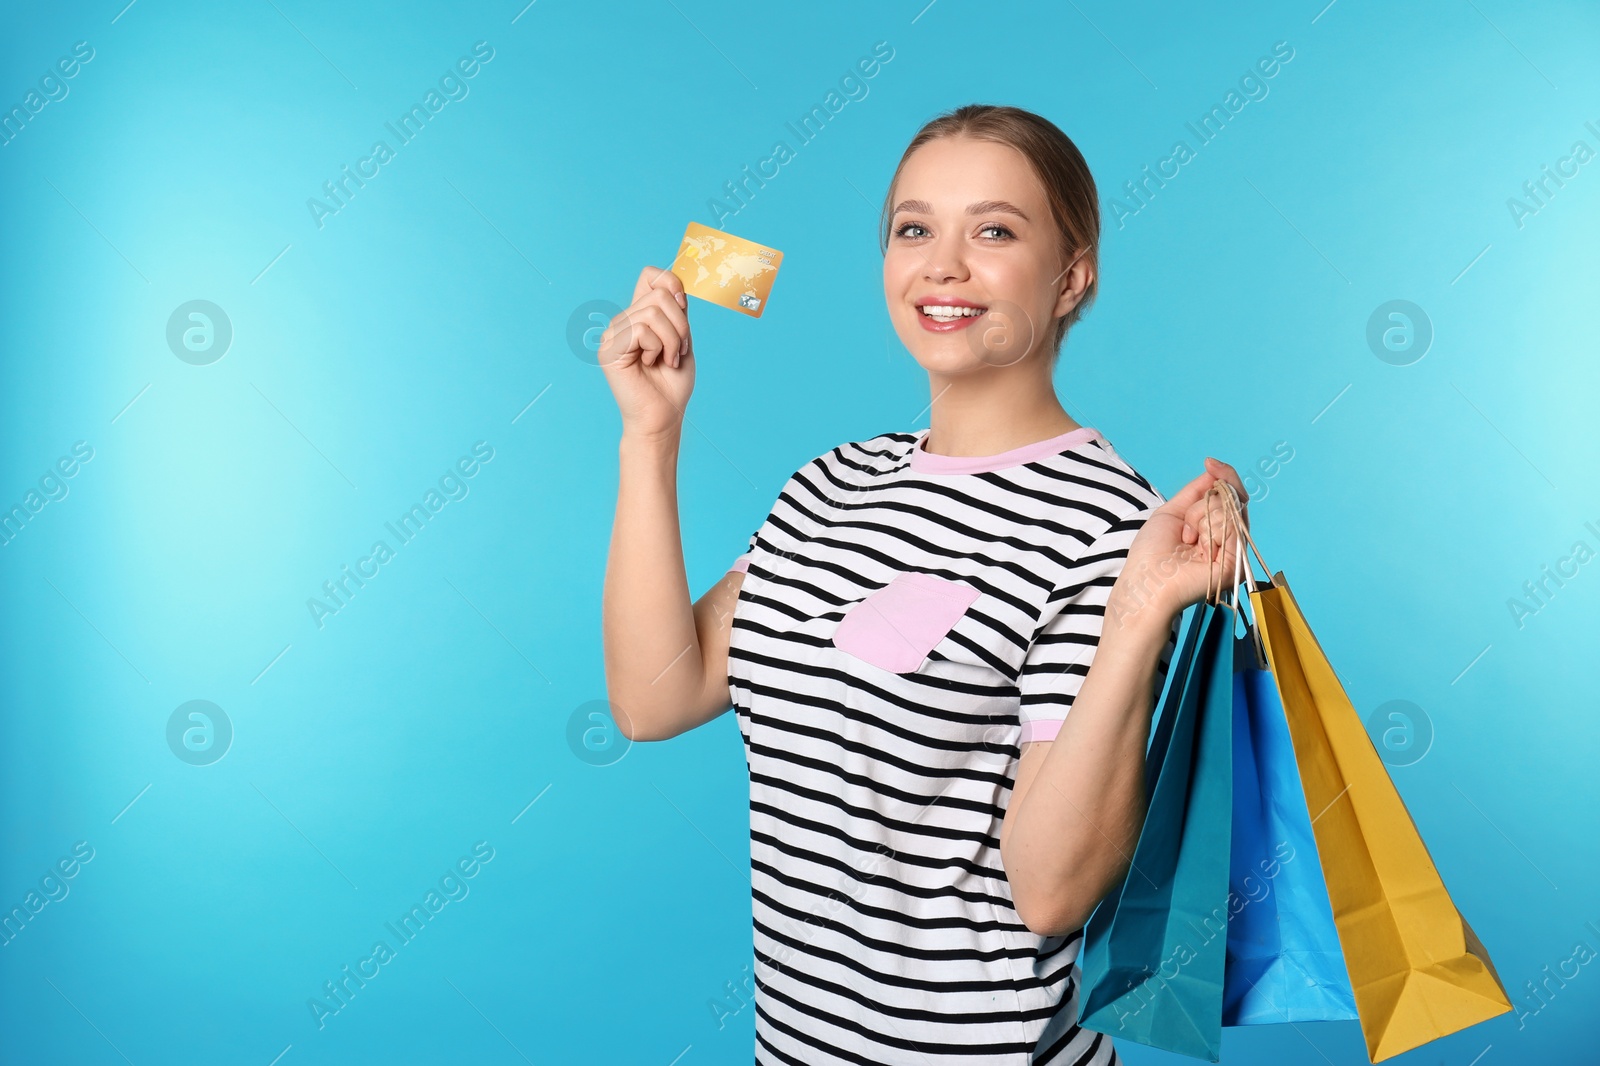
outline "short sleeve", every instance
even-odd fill
[[[735,558],[728,568],[728,572],[747,572],[754,553],[760,532],[759,527],[750,537],[746,550]]]
[[[1086,677],[1102,632],[1106,607],[1112,587],[1122,571],[1133,540],[1153,511],[1153,506],[1122,519],[1112,525],[1079,556],[1063,583],[1054,589],[1045,604],[1019,674],[1021,743],[1054,740]],[[1160,657],[1153,685],[1152,701],[1162,688],[1175,648],[1181,614],[1174,622]]]

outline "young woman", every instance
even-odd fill
[[[607,688],[620,729],[633,740],[664,740],[735,708],[749,766],[756,1062],[778,1064],[1116,1064],[1112,1041],[1077,1025],[1081,931],[1095,905],[1123,879],[1144,818],[1144,756],[1153,712],[1185,608],[1204,598],[1216,601],[1235,540],[1206,491],[1221,479],[1247,498],[1238,473],[1217,460],[1168,501],[1095,431],[1070,419],[1053,390],[1053,368],[1064,335],[1095,293],[1099,228],[1097,192],[1081,153],[1053,123],[1018,108],[969,105],[930,121],[909,144],[891,182],[883,217],[884,287],[889,314],[902,343],[930,377],[931,425],[842,444],[797,469],[723,581],[690,603],[676,513],[675,474],[683,411],[693,386],[694,352],[682,286],[673,273],[648,266],[602,340],[601,363],[622,412],[619,497],[603,597]]]

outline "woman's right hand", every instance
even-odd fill
[[[598,360],[617,401],[626,435],[655,436],[678,433],[694,383],[693,344],[687,316],[687,298],[680,279],[669,270],[645,265],[636,284],[632,303],[612,319],[601,338]]]

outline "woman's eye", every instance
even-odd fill
[[[925,226],[914,222],[908,222],[900,225],[895,231],[896,236],[905,237],[918,237],[925,236],[927,231]],[[978,232],[982,234],[996,234],[989,239],[1006,239],[1014,236],[1010,230],[1001,224],[992,224],[982,227]],[[919,231],[912,234],[912,230]]]

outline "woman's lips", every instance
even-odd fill
[[[923,328],[929,332],[946,333],[955,331],[965,328],[987,316],[987,309],[982,314],[972,315],[964,315],[946,320],[935,318],[924,313],[920,308],[916,308],[915,313]]]

